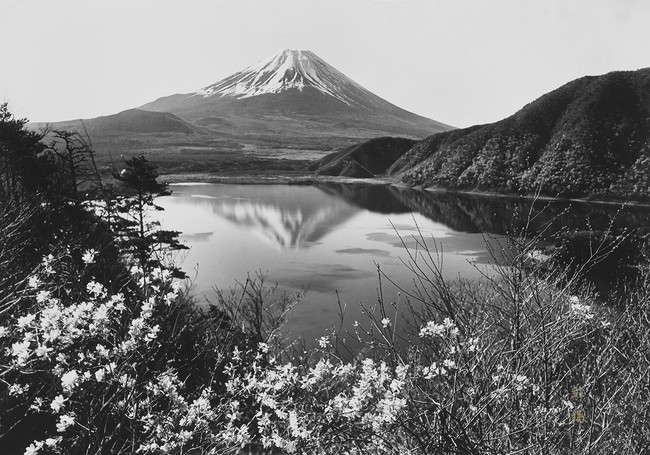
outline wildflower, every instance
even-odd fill
[[[516,390],[519,391],[523,390],[528,384],[529,383],[529,379],[524,375],[519,374],[514,377],[515,385]]]
[[[35,319],[36,316],[33,314],[29,314],[25,316],[23,316],[18,318],[17,323],[18,328],[23,329],[32,324],[32,323]]]
[[[56,426],[58,432],[63,432],[69,427],[74,424],[74,417],[70,415],[64,415],[60,416],[59,421]]]
[[[47,356],[52,350],[52,348],[50,348],[44,345],[39,345],[35,351],[35,354],[39,357],[47,357]]]
[[[267,343],[261,342],[258,344],[258,348],[261,352],[266,353],[269,351],[269,347]]]
[[[4,326],[0,326],[0,338],[2,338],[6,337],[9,333],[9,332],[8,328]]]
[[[23,455],[36,455],[42,447],[43,446],[43,442],[37,441],[28,446],[25,451]]]
[[[43,257],[42,263],[45,273],[50,274],[54,274],[54,270],[52,266],[52,261],[53,263],[54,258],[52,254],[47,255],[44,259]]]
[[[383,318],[381,321],[382,325],[384,328],[388,328],[389,327],[391,322],[389,318]]]
[[[65,373],[61,376],[61,380],[62,386],[64,390],[69,392],[76,386],[79,379],[79,376],[76,370],[72,370]]]
[[[30,276],[28,280],[28,284],[29,288],[34,289],[38,288],[41,284],[41,283],[40,279],[36,276]]]
[[[99,370],[95,371],[94,375],[97,382],[101,382],[103,381],[105,376],[105,372],[104,369],[97,369]]]
[[[22,386],[18,384],[12,384],[9,388],[9,394],[12,396],[18,396],[23,395],[28,388],[27,386]]]
[[[433,361],[432,365],[423,369],[423,374],[425,379],[432,379],[438,375],[442,376],[446,375],[447,371],[444,367],[438,367],[437,363]]]
[[[578,317],[584,319],[591,319],[595,316],[592,311],[592,307],[590,305],[578,303],[571,303],[570,310],[570,314]]]
[[[455,369],[456,367],[456,362],[450,359],[446,359],[443,361],[443,365],[448,369]]]
[[[86,287],[88,293],[97,298],[100,297],[105,297],[106,295],[106,291],[103,285],[100,284],[93,280],[88,283]]]
[[[93,249],[89,249],[91,250],[86,250],[82,257],[82,261],[86,264],[90,264],[94,262],[94,257],[95,259],[96,251]]]
[[[51,409],[56,413],[59,413],[64,406],[64,405],[67,400],[66,398],[65,398],[61,395],[57,395],[53,400],[50,405]]]
[[[433,321],[429,321],[426,326],[421,329],[418,335],[422,338],[428,337],[439,336],[444,332],[445,326],[437,324]]]
[[[12,355],[15,357],[18,364],[23,365],[26,361],[30,354],[29,347],[31,342],[27,341],[23,341],[21,342],[17,342],[12,344]]]
[[[477,350],[479,342],[480,341],[478,337],[473,337],[475,338],[471,338],[468,342],[468,346],[467,348],[468,352],[474,352]]]
[[[320,337],[317,341],[320,347],[323,348],[327,348],[329,344],[330,341],[328,337],[326,336],[322,336],[324,337]]]
[[[43,402],[44,402],[43,398],[39,397],[37,397],[33,400],[35,401],[31,404],[29,409],[34,411],[39,412],[42,408]]]

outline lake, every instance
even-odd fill
[[[281,288],[290,292],[308,289],[306,297],[293,311],[287,327],[291,335],[303,335],[309,340],[322,336],[330,326],[339,322],[337,296],[346,307],[346,326],[350,327],[355,320],[363,321],[360,303],[370,306],[376,303],[379,284],[377,266],[393,281],[406,289],[412,289],[413,274],[402,264],[409,257],[404,245],[414,249],[420,232],[429,247],[444,252],[443,272],[446,277],[479,280],[495,261],[501,261],[499,254],[505,233],[535,232],[547,225],[552,231],[566,226],[570,229],[604,228],[614,219],[617,227],[650,226],[650,210],[643,207],[627,207],[619,213],[620,206],[614,205],[537,201],[531,210],[532,201],[519,198],[490,197],[426,191],[368,184],[265,185],[195,184],[172,184],[173,195],[156,199],[165,210],[159,214],[163,228],[182,231],[181,239],[190,249],[184,256],[181,266],[194,281],[195,292],[208,302],[216,300],[213,288],[228,289],[258,272],[267,274],[267,283],[278,283]],[[394,285],[383,279],[382,288],[385,302],[403,302],[404,297]],[[495,259],[489,250],[497,251]]]

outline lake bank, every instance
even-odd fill
[[[487,191],[451,189],[439,187],[414,187],[395,181],[389,177],[363,178],[356,178],[337,176],[316,175],[311,173],[279,174],[270,175],[254,173],[250,174],[240,173],[229,175],[207,172],[194,172],[190,173],[176,173],[160,175],[162,179],[171,184],[179,184],[191,182],[252,185],[266,184],[313,185],[323,183],[346,183],[355,184],[359,183],[375,185],[389,185],[394,187],[428,191],[428,192],[470,195],[481,197],[547,201],[561,201],[593,204],[637,206],[642,207],[650,207],[650,202],[644,201],[603,200],[586,198],[567,198],[533,195],[507,194]]]

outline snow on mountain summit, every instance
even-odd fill
[[[307,87],[313,88],[325,94],[333,97],[349,105],[356,104],[353,93],[366,90],[310,51],[284,49],[271,57],[261,61],[229,77],[195,92],[193,96],[201,96],[205,98],[216,96],[222,97],[229,96],[239,99],[251,97],[264,94],[277,93],[292,89],[302,91]]]

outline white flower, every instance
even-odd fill
[[[571,303],[570,314],[583,319],[591,319],[595,316],[592,311],[592,307],[590,305],[578,303]]]
[[[326,348],[329,344],[330,341],[328,337],[327,336],[323,336],[317,340],[318,343],[321,348]]]
[[[569,299],[570,303],[573,304],[579,304],[579,300],[578,296],[571,296]]]
[[[456,362],[450,359],[445,359],[443,362],[443,364],[446,368],[451,369],[455,369],[456,367]]]
[[[64,432],[67,428],[73,424],[74,424],[74,417],[69,415],[61,415],[59,421],[56,426],[58,432]]]
[[[49,354],[48,353],[52,351],[52,348],[50,348],[44,345],[39,345],[35,351],[35,354],[39,357],[45,357]]]
[[[51,295],[50,291],[42,290],[37,293],[36,298],[37,303],[43,303],[47,301],[50,297]]]
[[[419,335],[421,338],[428,337],[440,336],[444,333],[445,327],[443,324],[437,324],[433,321],[429,321],[425,327],[420,330]]]
[[[57,395],[53,400],[50,405],[51,409],[56,413],[59,413],[64,406],[64,405],[67,400],[66,398],[65,398],[61,395]]]
[[[49,332],[44,334],[44,341],[48,342],[52,342],[58,338],[61,334],[60,330],[56,329],[54,329]]]
[[[17,342],[12,344],[12,355],[17,358],[16,360],[18,364],[24,364],[29,356],[30,354],[29,347],[31,342],[27,341],[23,341],[21,342]]]
[[[269,347],[267,343],[261,342],[258,344],[258,348],[261,352],[266,353],[268,353],[269,349]]]
[[[8,328],[4,326],[0,326],[0,338],[2,338],[6,337],[9,333],[9,332]]]
[[[24,455],[36,455],[42,447],[44,443],[40,441],[36,441],[26,448]]]
[[[35,319],[36,316],[33,314],[29,314],[18,318],[17,322],[18,328],[23,329],[32,324],[32,323]]]
[[[101,382],[104,380],[105,374],[104,370],[102,369],[98,369],[100,370],[95,371],[94,376],[95,374],[95,380],[96,378],[97,382]]]
[[[26,386],[22,386],[18,384],[12,384],[9,388],[9,394],[12,396],[19,396],[25,393],[25,391],[29,388]]]
[[[388,328],[389,327],[391,322],[389,318],[385,318],[381,320],[382,325],[384,328]]]
[[[76,386],[79,379],[79,376],[76,370],[72,370],[65,373],[61,376],[61,380],[62,386],[65,391],[71,391]]]
[[[29,288],[34,289],[38,288],[39,287],[41,283],[40,279],[36,276],[30,276],[28,280],[28,284]]]
[[[94,257],[95,259],[96,251],[93,249],[92,249],[85,251],[85,252],[82,257],[83,262],[86,264],[90,264],[94,262]]]
[[[446,369],[442,367],[438,367],[437,363],[435,362],[434,361],[430,367],[425,367],[423,370],[423,374],[425,379],[432,379],[436,376],[440,375],[442,376],[446,375],[447,371]]]
[[[105,297],[106,295],[106,291],[103,285],[100,284],[95,281],[90,281],[87,285],[87,292],[95,297]]]
[[[100,357],[106,358],[109,356],[109,352],[107,348],[100,344],[98,344],[95,349]]]

